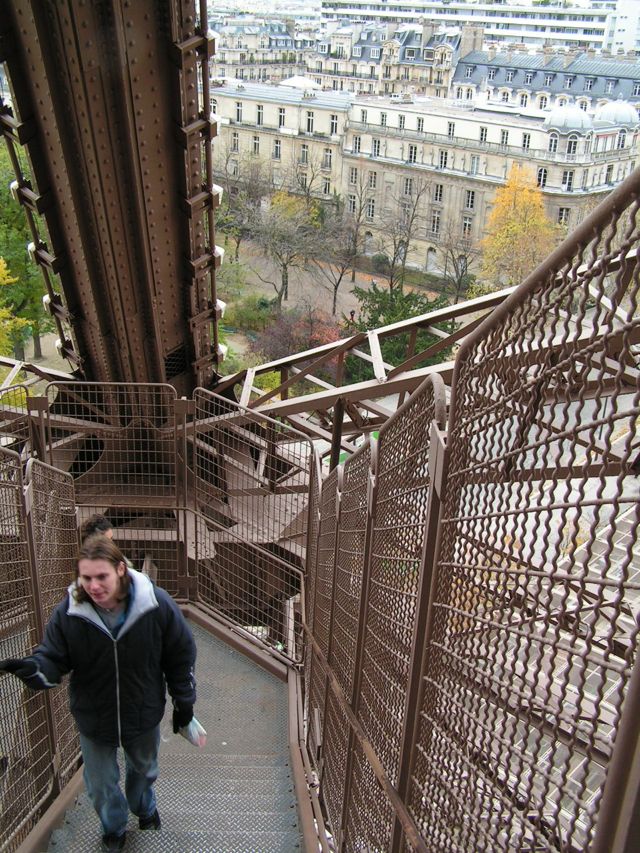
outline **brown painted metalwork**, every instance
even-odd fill
[[[323,486],[314,616],[310,631],[309,735],[329,819],[342,849],[417,849],[420,838],[435,850],[634,850],[638,793],[638,601],[640,562],[637,540],[639,506],[637,425],[640,409],[638,288],[640,279],[640,172],[615,193],[463,345],[456,362],[447,432],[443,430],[443,405],[418,407],[416,447],[429,445],[421,464],[400,467],[399,484],[416,484],[412,499],[390,501],[391,518],[382,522],[380,505],[394,495],[393,479],[382,483],[384,434],[409,422],[406,411],[393,416],[381,434],[368,476],[358,468],[366,449],[345,462],[343,486],[340,467]],[[379,790],[372,778],[389,794],[396,815],[380,822]],[[402,542],[404,504],[418,522],[414,538]],[[397,562],[381,550],[384,542],[399,543]],[[331,571],[335,577],[331,596],[318,596]],[[369,761],[364,773],[356,744]]]
[[[23,485],[21,460],[16,453],[2,449],[0,453],[0,508],[2,580],[0,584],[3,605],[0,626],[2,657],[21,657],[29,653],[42,635],[43,625],[53,604],[59,601],[72,576],[73,556],[78,549],[72,481],[70,477],[35,460],[29,462]],[[26,690],[18,680],[4,677],[0,685],[2,696],[2,715],[0,723],[2,738],[2,817],[0,821],[0,839],[3,849],[14,849],[27,834],[47,804],[68,782],[78,766],[79,752],[77,733],[72,725],[64,686],[42,693]]]
[[[172,382],[181,393],[212,382],[218,358],[216,317],[215,268],[221,257],[214,243],[213,212],[219,198],[212,182],[210,144],[217,127],[209,119],[208,62],[214,47],[207,31],[206,3],[186,0],[158,4],[152,0],[103,2],[4,0],[0,15],[1,51],[11,83],[12,103],[0,109],[0,128],[7,142],[16,173],[16,198],[25,208],[34,239],[34,258],[44,272],[50,310],[58,327],[63,351],[79,374],[90,380]],[[25,176],[15,148],[25,146],[32,174]],[[32,214],[42,214],[45,226],[39,229]]]

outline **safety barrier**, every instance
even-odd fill
[[[316,563],[309,573],[308,673],[308,739],[328,817],[340,850],[555,851],[631,851],[637,843],[632,815],[637,814],[640,671],[637,655],[640,595],[638,418],[640,414],[639,222],[640,175],[636,174],[606,200],[493,315],[466,339],[457,357],[445,430],[444,388],[425,384],[370,443],[324,481],[320,501],[320,532]]]
[[[61,599],[73,573],[73,559],[78,549],[72,477],[37,460],[30,460],[23,480],[21,458],[13,451],[0,448],[0,534],[2,538],[0,595],[2,599],[0,630],[1,657],[22,657],[29,654],[41,637],[44,623],[54,605]],[[69,711],[64,686],[44,692],[34,692],[23,687],[17,679],[5,677],[0,680],[2,711],[0,715],[2,810],[0,818],[0,845],[4,851],[14,849],[26,836],[45,807],[68,782],[79,764],[79,741]]]

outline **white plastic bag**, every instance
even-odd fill
[[[204,728],[194,716],[188,725],[179,729],[178,733],[192,744],[200,748],[205,747],[207,734]]]

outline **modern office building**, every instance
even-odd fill
[[[470,0],[410,0],[322,0],[322,13],[325,18],[353,21],[403,22],[414,23],[421,19],[448,26],[460,26],[465,23],[483,27],[486,41],[518,43],[530,46],[559,46],[612,51],[635,49],[637,42],[637,0],[614,0],[578,5],[551,0],[550,4],[477,2]]]

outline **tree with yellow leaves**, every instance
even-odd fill
[[[496,192],[494,204],[487,221],[487,236],[481,241],[482,261],[481,280],[474,288],[474,296],[512,285],[519,285],[556,246],[561,236],[560,231],[547,216],[541,191],[536,185],[533,175],[527,167],[514,164],[511,169],[506,184]]]
[[[24,329],[28,326],[28,322],[24,319],[15,317],[7,308],[0,307],[0,355],[8,355],[13,353],[15,341],[19,338]],[[0,288],[4,285],[12,285],[18,280],[10,275],[6,262],[1,256],[0,259]]]

